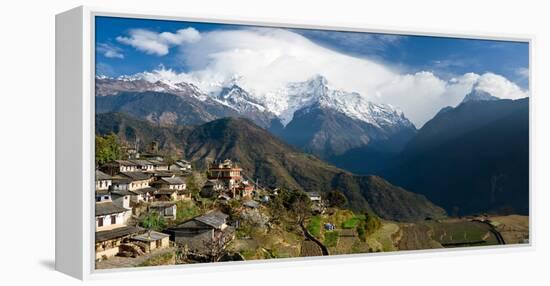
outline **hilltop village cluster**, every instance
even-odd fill
[[[115,256],[136,257],[155,253],[169,248],[182,247],[190,253],[200,256],[208,257],[220,247],[224,247],[233,239],[236,225],[228,221],[228,214],[214,208],[179,224],[172,224],[158,231],[145,227],[139,223],[143,218],[153,214],[155,219],[161,219],[167,222],[176,221],[178,202],[192,201],[194,195],[188,187],[187,181],[193,174],[193,168],[189,161],[181,159],[168,163],[163,156],[152,154],[140,154],[136,152],[126,155],[126,160],[116,160],[97,166],[95,174],[95,222],[96,226],[95,241],[96,262],[105,261]],[[269,201],[271,193],[267,192],[252,181],[245,178],[241,168],[229,159],[222,162],[213,162],[208,167],[206,181],[199,186],[198,197],[214,199],[217,203],[226,205],[233,200],[238,200],[245,209],[255,209]],[[310,198],[313,202],[321,200],[319,194],[312,192]]]

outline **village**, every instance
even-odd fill
[[[525,217],[506,217],[492,218],[482,217],[438,219],[412,223],[383,220],[371,213],[356,213],[346,208],[347,198],[337,190],[322,194],[313,190],[304,191],[262,186],[257,179],[248,177],[238,163],[230,158],[208,162],[206,168],[197,168],[189,161],[159,151],[158,143],[152,142],[145,151],[122,146],[118,158],[97,163],[95,174],[95,256],[97,269],[181,264],[330,255],[448,247],[501,244],[525,242],[526,236]]]
[[[110,268],[149,265],[158,265],[241,260],[246,258],[236,250],[231,251],[227,248],[239,233],[239,229],[244,227],[244,221],[251,222],[257,226],[269,224],[271,220],[270,200],[280,192],[260,186],[252,180],[247,178],[237,163],[227,159],[221,162],[212,161],[205,172],[194,170],[192,164],[184,159],[179,159],[168,161],[159,153],[154,141],[147,152],[140,152],[132,148],[124,148],[123,159],[112,160],[98,165],[95,172],[95,254],[97,268]],[[307,214],[323,211],[324,207],[319,193],[309,192],[303,199]]]

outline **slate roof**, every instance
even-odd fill
[[[178,185],[185,184],[184,180],[182,178],[178,177],[166,177],[161,179],[161,181],[163,181],[169,184],[170,185]]]
[[[259,203],[253,200],[251,200],[244,202],[243,205],[251,208],[257,208],[259,207]]]
[[[153,163],[147,160],[132,160],[130,161],[142,167],[150,165],[151,165],[152,167]]]
[[[194,218],[194,220],[198,221],[215,228],[220,228],[224,223],[225,225],[228,215],[227,215],[219,211],[214,211],[198,217]]]
[[[176,192],[177,192],[177,190],[171,189],[161,189],[157,191],[156,190],[155,194],[164,195],[170,195]]]
[[[130,191],[122,190],[114,190],[116,191],[111,191],[111,195],[117,195],[121,196],[132,195],[134,194]]]
[[[96,202],[95,207],[95,216],[99,216],[112,214],[125,212],[127,211],[126,209],[119,206],[110,201],[105,201],[103,202]]]
[[[130,191],[131,192],[135,194],[143,194],[156,191],[156,189],[151,187],[145,187],[147,188],[143,188]]]
[[[133,180],[146,180],[150,178],[151,177],[150,174],[145,173],[141,172],[122,172],[123,175]]]
[[[144,229],[136,227],[130,226],[125,226],[121,227],[109,230],[101,231],[95,233],[95,242],[101,242],[117,238],[120,238],[125,237],[131,235],[138,234],[144,231]]]
[[[150,205],[151,208],[161,208],[170,207],[175,205],[176,204],[172,202],[160,201],[155,201],[157,202],[152,202]]]
[[[118,163],[119,165],[130,166],[137,166],[137,164],[133,162],[126,160],[115,160],[114,162]]]
[[[164,238],[169,237],[169,235],[167,234],[154,231],[149,232],[151,233],[146,232],[142,234],[135,236],[132,237],[133,240],[148,242],[160,240]]]
[[[101,171],[97,170],[95,172],[95,179],[96,181],[103,180],[111,180],[112,178],[112,177],[105,173]]]

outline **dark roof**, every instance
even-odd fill
[[[150,205],[151,208],[161,208],[170,207],[175,205],[176,204],[172,202],[160,201],[155,201],[157,202],[152,202]]]
[[[157,166],[161,165],[166,166],[168,166],[168,163],[152,159],[147,161],[151,162],[153,165]]]
[[[163,181],[169,184],[170,185],[180,185],[185,183],[183,179],[179,177],[167,177],[163,178],[159,181]]]
[[[243,205],[251,208],[255,208],[259,207],[259,203],[253,200],[251,200],[244,202]]]
[[[111,195],[118,195],[120,196],[133,195],[133,193],[129,191],[123,190],[117,190],[115,191],[111,191]]]
[[[96,202],[95,207],[95,216],[108,215],[108,214],[121,213],[127,211],[126,209],[119,206],[110,201],[105,201],[103,202]]]
[[[129,166],[137,166],[137,164],[133,162],[126,160],[115,160],[114,162],[120,165]]]
[[[123,175],[133,180],[146,180],[150,178],[151,177],[150,174],[145,173],[141,172],[122,172]]]
[[[145,187],[147,188],[143,188],[130,191],[131,192],[135,194],[143,194],[156,191],[156,189],[151,187]]]
[[[156,190],[155,194],[164,195],[164,194],[169,195],[170,195],[176,192],[178,190],[170,189],[161,189],[157,191]]]
[[[227,215],[219,211],[214,211],[198,217],[194,218],[194,220],[198,221],[215,228],[220,228],[224,223],[225,225],[228,215]]]
[[[146,232],[142,234],[135,236],[132,237],[133,240],[135,240],[147,242],[160,240],[164,238],[169,237],[169,235],[167,234],[154,231],[150,231],[152,232]]]
[[[95,233],[95,242],[101,242],[117,238],[119,238],[131,235],[138,234],[144,231],[144,229],[136,227],[130,226],[124,226],[122,227],[121,227],[109,230],[101,231]]]
[[[307,192],[307,195],[311,197],[320,197],[320,193],[318,192]]]
[[[144,167],[142,166],[153,165],[153,163],[147,160],[129,160],[132,162],[138,165]]]
[[[101,171],[97,170],[95,172],[95,179],[96,181],[101,180],[111,180],[112,178],[112,177],[105,173]]]

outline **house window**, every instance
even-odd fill
[[[103,225],[103,217],[99,217],[98,220],[98,227],[102,227]]]
[[[116,215],[111,215],[111,224],[116,224]]]

